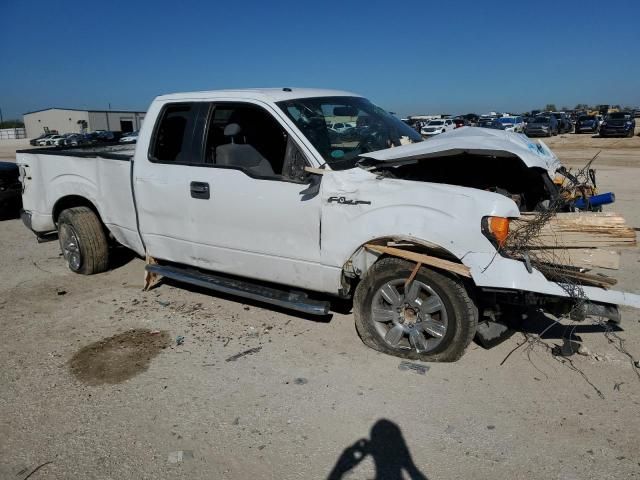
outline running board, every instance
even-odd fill
[[[330,302],[309,299],[306,293],[297,291],[289,291],[265,286],[252,282],[200,272],[196,270],[172,266],[149,264],[145,266],[146,271],[175,280],[219,292],[233,295],[313,315],[328,315],[330,306]]]

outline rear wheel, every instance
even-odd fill
[[[87,207],[74,207],[61,212],[58,221],[58,233],[61,249],[69,269],[77,273],[88,275],[107,271],[109,252],[107,239],[100,220],[94,212]]]
[[[373,349],[398,357],[428,361],[454,361],[460,358],[475,335],[477,324],[477,309],[460,279],[422,267],[406,290],[405,283],[416,265],[397,258],[385,258],[375,263],[366,273],[356,290],[354,298],[354,313],[356,328],[364,343]]]

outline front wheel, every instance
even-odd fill
[[[108,269],[109,251],[107,239],[101,223],[97,215],[87,207],[74,207],[61,212],[58,221],[58,234],[63,256],[70,270],[74,272],[87,275],[104,272]]]
[[[478,316],[477,308],[461,281],[455,277],[423,267],[418,272],[415,278],[405,291],[405,283],[414,269],[414,264],[398,258],[384,258],[373,265],[366,273],[356,289],[354,300],[354,313],[356,328],[364,343],[375,350],[399,357],[427,361],[454,361],[460,358],[475,335]]]

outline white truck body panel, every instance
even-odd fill
[[[499,194],[472,188],[381,177],[360,167],[337,171],[325,168],[317,195],[305,195],[306,184],[253,178],[237,169],[155,163],[147,158],[155,123],[164,104],[175,102],[241,101],[261,106],[273,116],[294,140],[313,168],[325,164],[322,156],[274,102],[294,98],[329,96],[358,96],[350,93],[327,90],[262,90],[199,92],[158,97],[150,107],[136,146],[131,184],[131,162],[100,157],[86,158],[52,154],[20,153],[17,160],[24,171],[24,208],[30,211],[34,231],[46,232],[55,229],[52,213],[58,200],[68,195],[83,196],[95,206],[103,222],[119,242],[140,254],[211,270],[335,294],[341,287],[343,267],[369,241],[383,238],[406,237],[444,250],[470,268],[472,279],[478,287],[512,289],[568,297],[567,292],[535,270],[529,275],[523,263],[501,257],[480,230],[483,216],[517,217],[520,211],[512,200]],[[545,145],[533,143],[525,136],[502,131],[465,127],[426,141],[365,154],[366,158],[382,162],[409,161],[465,152],[520,158],[527,166],[541,168],[553,175],[561,164]],[[640,296],[585,286],[584,291],[594,301],[640,307]],[[190,182],[208,182],[212,194],[209,200],[191,198]]]
[[[64,155],[29,153],[18,153],[17,162],[26,172],[22,180],[24,185],[23,208],[32,213],[32,226],[35,231],[46,232],[56,229],[52,214],[58,200],[71,195],[86,198],[95,206],[103,222],[118,242],[143,256],[144,250],[137,231],[134,205],[130,181],[130,162],[103,158],[87,158]]]

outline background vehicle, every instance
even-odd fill
[[[525,129],[525,134],[530,137],[539,136],[544,136],[549,137],[558,134],[558,123],[556,117],[552,115],[538,115],[531,120],[527,125]]]
[[[575,133],[583,133],[588,132],[593,133],[597,133],[599,129],[599,124],[597,119],[595,115],[580,115],[577,120],[575,126]]]
[[[523,119],[519,116],[514,117],[501,117],[496,119],[504,128],[504,130],[519,133],[524,133],[525,125]]]
[[[118,142],[123,143],[136,143],[138,136],[139,132],[138,131],[134,131],[123,135]]]
[[[421,135],[428,137],[433,136],[452,130],[456,127],[452,119],[436,119],[428,122],[420,131]]]
[[[65,137],[61,135],[53,135],[40,139],[35,143],[39,146],[54,146],[63,144]]]
[[[103,143],[118,142],[122,136],[122,132],[114,131],[96,131],[95,134],[96,134],[95,139],[99,142]]]
[[[528,270],[520,259],[497,253],[509,234],[509,223],[523,212],[542,208],[555,192],[551,178],[562,173],[560,162],[544,145],[531,143],[525,136],[478,128],[462,128],[424,142],[416,131],[364,98],[347,92],[309,89],[254,89],[159,96],[150,106],[135,149],[109,144],[75,156],[76,150],[28,150],[17,152],[23,188],[23,222],[40,237],[58,236],[65,261],[71,271],[83,274],[103,273],[109,266],[110,238],[153,261],[145,269],[150,273],[316,315],[327,315],[330,302],[309,297],[303,290],[353,299],[355,325],[364,343],[382,352],[406,358],[450,362],[460,357],[478,330],[478,323],[488,307],[498,311],[503,297],[513,302],[532,297],[539,308],[564,308],[571,303],[570,294],[536,268]],[[613,312],[618,304],[640,307],[640,297],[586,285],[581,289],[590,301],[607,306]],[[328,116],[358,118],[352,141],[328,137]],[[389,252],[391,244],[411,244]]]
[[[21,200],[21,194],[22,190],[19,178],[19,171],[18,167],[15,163],[7,162],[0,162],[0,217],[3,218],[16,215],[17,217]]]
[[[40,140],[45,140],[55,135],[57,135],[57,132],[49,132],[51,133],[47,133],[40,135],[40,136],[30,140],[30,144],[33,146],[39,145]]]
[[[83,135],[81,134],[71,134],[67,136],[66,136],[64,144],[68,146],[75,146],[82,145],[83,143]]]
[[[502,124],[498,123],[496,119],[492,118],[483,118],[478,121],[477,126],[478,127],[485,128],[502,129]]]
[[[573,131],[573,126],[569,118],[565,112],[549,112],[550,115],[554,117],[557,121],[557,133],[561,134]]]
[[[347,129],[355,127],[355,125],[351,123],[347,122],[334,122],[336,123],[331,123],[327,126],[335,131],[339,133],[343,133]]]
[[[601,124],[599,133],[601,137],[612,136],[625,136],[632,137],[634,134],[636,123],[632,112],[626,111],[610,113]]]

